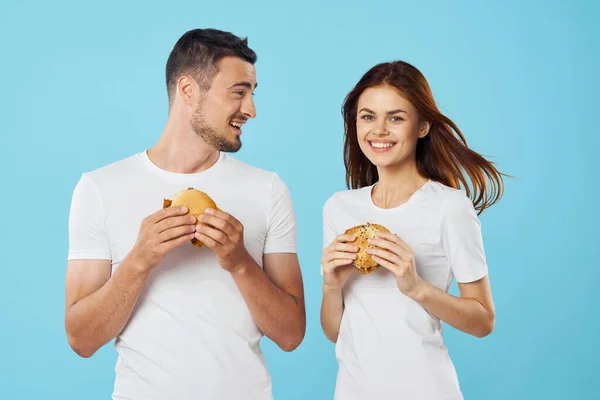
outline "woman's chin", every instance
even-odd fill
[[[369,159],[374,166],[378,168],[388,168],[393,167],[400,163],[396,160],[387,160],[383,159],[380,157],[371,157]]]

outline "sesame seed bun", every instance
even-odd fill
[[[367,248],[371,247],[368,242],[368,240],[376,237],[376,232],[390,232],[388,229],[381,225],[368,223],[353,227],[345,231],[345,234],[351,235],[357,238],[352,244],[357,245],[359,248],[356,259],[353,264],[363,275],[371,272],[380,267],[371,257],[371,255],[366,252]]]

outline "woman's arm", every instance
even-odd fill
[[[429,312],[450,325],[462,331],[478,337],[484,337],[493,331],[495,315],[488,275],[478,280],[470,283],[459,283],[460,297],[453,296],[434,286],[418,276],[412,249],[394,234],[386,233],[378,233],[379,238],[370,240],[370,242],[374,247],[367,250],[375,261],[395,275],[399,290],[404,294],[419,303]]]
[[[432,314],[455,328],[479,338],[485,337],[493,331],[495,322],[495,310],[492,298],[489,280],[487,276],[474,282],[466,283],[458,283],[460,297],[454,296],[423,280],[412,293],[411,298],[416,301]]]

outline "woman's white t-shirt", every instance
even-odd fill
[[[401,293],[394,276],[383,267],[363,276],[356,270],[343,288],[344,310],[335,351],[339,366],[334,399],[347,400],[380,399],[440,400],[463,399],[456,373],[443,341],[441,320],[429,313],[419,304]],[[446,292],[454,278],[459,283],[473,282],[487,275],[488,270],[483,246],[480,222],[471,201],[464,192],[429,180],[405,203],[392,209],[383,209],[374,204],[371,197],[373,186],[335,193],[325,204],[323,210],[325,247],[348,228],[368,222],[384,225],[413,249],[418,276]]]

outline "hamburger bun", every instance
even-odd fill
[[[357,257],[353,264],[363,275],[371,272],[380,267],[372,258],[370,254],[366,252],[367,248],[374,247],[368,244],[368,240],[376,237],[376,232],[390,232],[388,229],[381,225],[368,223],[356,226],[349,229],[344,232],[345,234],[355,236],[357,239],[352,243],[360,248],[357,253]]]
[[[190,187],[177,193],[172,200],[170,199],[164,199],[163,208],[175,206],[184,206],[188,208],[188,213],[185,215],[193,215],[196,219],[196,224],[198,221],[198,217],[205,212],[205,210],[209,208],[218,209],[213,199],[204,192]],[[195,247],[202,247],[203,243],[195,238],[190,241]]]

